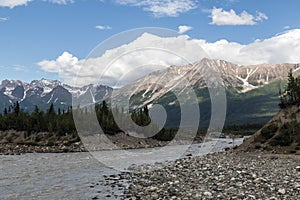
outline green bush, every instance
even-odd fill
[[[268,126],[263,128],[261,131],[261,134],[265,140],[267,140],[273,137],[275,133],[276,133],[278,129],[277,125],[272,124]]]
[[[261,134],[255,138],[255,142],[259,142],[263,143],[265,142],[274,136],[278,129],[279,128],[275,125],[273,124],[269,124],[271,125],[265,127],[261,130]]]
[[[56,141],[57,140],[53,137],[49,139],[48,140],[46,145],[49,146],[54,146]]]
[[[278,135],[271,140],[270,143],[273,146],[286,146],[290,145],[292,141],[291,140],[291,131],[290,127],[287,126],[289,125],[284,125],[280,130]]]

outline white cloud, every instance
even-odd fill
[[[168,67],[173,64],[177,64],[184,65],[189,63],[176,55],[179,55],[191,61],[197,60],[206,56],[199,51],[199,45],[192,41],[191,42],[185,34],[177,37],[164,38],[146,33],[130,43],[107,51],[100,57],[79,60],[74,56],[66,52],[55,60],[45,60],[37,64],[45,71],[50,72],[55,72],[68,83],[73,84],[80,69],[75,86],[76,85],[84,85],[88,83],[98,83],[100,75],[103,75],[101,81],[102,84],[107,84],[112,86],[125,84],[143,76],[153,71]],[[122,76],[127,80],[122,80],[120,84],[118,82]],[[190,52],[197,52],[197,54],[190,54]]]
[[[0,17],[0,22],[4,22],[9,20],[9,18],[7,17]]]
[[[65,52],[54,61],[42,61],[38,63],[41,67],[44,70],[48,72],[58,72],[61,70],[59,69],[71,67],[73,68],[79,63],[78,59],[69,53],[67,52]]]
[[[264,13],[260,12],[257,12],[257,16],[255,17],[255,21],[259,22],[258,21],[268,20],[268,16]]]
[[[107,30],[112,29],[112,27],[105,25],[99,25],[95,26],[96,29],[103,30]]]
[[[178,33],[181,34],[185,33],[190,30],[194,28],[193,27],[184,25],[182,25],[178,27]]]
[[[226,11],[222,9],[224,8],[216,8],[214,7],[211,12],[211,14],[212,22],[209,24],[218,25],[254,25],[261,21],[266,20],[268,19],[267,15],[263,13],[259,12],[257,12],[257,14],[258,15],[254,16],[245,11],[241,12],[243,13],[237,14],[232,8],[230,11]]]
[[[300,63],[300,29],[294,29],[264,40],[257,40],[249,44],[245,45],[234,42],[230,42],[226,40],[221,40],[211,43],[201,39],[190,39],[184,35],[176,37],[163,38],[149,34],[144,34],[131,43],[107,51],[100,57],[80,60],[74,56],[66,52],[55,60],[45,60],[37,64],[46,72],[55,72],[68,83],[73,84],[77,78],[76,84],[83,85],[93,83],[97,83],[101,74],[104,75],[101,80],[101,84],[106,84],[114,86],[122,76],[126,76],[126,80],[123,80],[119,85],[125,84],[145,75],[154,70],[162,69],[172,65],[186,65],[187,61],[174,55],[177,54],[191,62],[199,61],[206,56],[215,59],[220,59],[243,65],[247,65],[267,63]],[[151,71],[148,67],[140,68],[140,66],[152,66]],[[117,59],[113,64],[109,66],[110,61]],[[200,46],[207,54],[202,53]],[[147,47],[152,47],[157,49],[147,49]],[[145,48],[141,52],[139,48]],[[162,52],[161,48],[167,50]],[[76,77],[80,69],[80,74]],[[106,66],[110,67],[106,70]],[[167,53],[174,52],[174,54]]]
[[[289,25],[286,26],[282,29],[285,29],[286,30],[291,28],[291,26],[287,26]]]
[[[121,5],[126,5],[139,7],[143,8],[143,10],[151,12],[155,17],[165,17],[163,16],[176,17],[181,13],[185,13],[193,9],[197,8],[197,0],[115,0],[115,2]]]
[[[74,0],[48,0],[49,2],[62,5],[65,5],[69,3],[74,3]]]
[[[0,7],[6,7],[13,8],[17,6],[28,5],[26,4],[30,2],[33,0],[0,0]]]
[[[13,8],[17,6],[22,6],[26,5],[30,2],[35,1],[33,0],[0,0],[0,7],[8,7],[12,9]],[[42,0],[44,1],[51,2],[49,3],[61,4],[66,5],[68,3],[72,3],[75,1],[73,0]]]
[[[300,63],[300,29],[294,29],[264,40],[256,40],[252,43],[245,45],[225,40],[221,40],[214,43],[209,43],[203,40],[202,41],[198,40],[199,43],[212,58],[218,59],[222,59],[239,64],[244,65],[248,65],[266,63]]]

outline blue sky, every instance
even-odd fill
[[[216,0],[159,1],[141,0],[143,1],[130,0],[11,0],[0,0],[0,79],[19,79],[25,81],[44,78],[64,80],[64,75],[52,70],[47,70],[47,66],[38,65],[41,61],[54,61],[65,52],[80,60],[84,59],[95,46],[111,36],[120,32],[135,28],[146,27],[159,27],[172,29],[178,31],[178,27],[182,26],[183,30],[189,30],[184,33],[192,39],[203,40],[212,44],[223,39],[229,42],[235,42],[241,45],[247,45],[253,43],[256,39],[263,40],[273,38],[280,34],[300,28],[300,14],[299,10],[300,2],[296,0]],[[297,61],[297,57],[292,59],[282,59],[282,61]]]

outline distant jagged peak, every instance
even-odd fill
[[[3,80],[0,87],[2,88],[5,87],[13,87],[25,85],[27,84],[19,80],[10,80],[6,79],[4,80]]]
[[[237,64],[233,63],[235,62],[228,61],[221,59],[214,59],[205,57],[199,61],[194,62],[193,64],[213,64],[217,66],[235,66],[239,68],[256,68],[256,67],[272,69],[283,67],[294,67],[295,70],[299,70],[300,68],[300,63],[265,63],[249,65]]]
[[[62,82],[57,80],[52,80],[43,78],[40,80],[35,80],[31,81],[30,85],[35,86],[45,87],[46,86],[51,86],[55,87],[59,85],[63,85],[63,83]]]
[[[219,65],[235,65],[239,66],[238,65],[228,61],[220,59],[214,59],[206,57],[205,57],[199,61],[197,61],[193,64],[200,64],[209,63],[213,63]]]

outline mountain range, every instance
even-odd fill
[[[104,99],[115,99],[119,101],[130,96],[130,108],[135,109],[147,105],[151,108],[152,105],[157,103],[163,105],[168,115],[167,126],[178,126],[180,123],[180,106],[176,95],[181,94],[188,87],[194,90],[199,104],[201,115],[200,126],[207,126],[211,116],[211,100],[208,87],[222,86],[225,90],[227,102],[227,106],[226,125],[243,124],[266,123],[279,110],[278,105],[279,100],[278,95],[279,89],[284,87],[289,71],[292,70],[294,74],[299,75],[300,64],[266,64],[247,66],[242,66],[222,60],[205,59],[185,66],[170,66],[169,68],[151,73],[121,88],[116,89],[103,85],[89,85],[82,87],[75,87],[68,85],[56,80],[35,80],[30,83],[13,80],[3,80],[0,86],[0,111],[19,100],[21,108],[27,111],[32,111],[37,104],[43,110],[47,110],[52,102],[56,108],[66,109],[72,105],[72,96],[78,99],[83,99],[88,102],[98,102]]]
[[[7,108],[17,101],[20,103],[20,107],[24,110],[29,112],[33,111],[36,105],[43,110],[47,110],[50,106],[50,104],[53,104],[55,108],[68,109],[72,104],[72,97],[78,97],[91,96],[91,94],[95,94],[93,98],[101,100],[109,97],[112,91],[111,87],[100,85],[92,85],[92,84],[82,87],[75,87],[68,85],[56,80],[40,79],[42,80],[35,80],[30,83],[23,82],[18,80],[3,80],[0,86],[0,109],[3,110]]]

